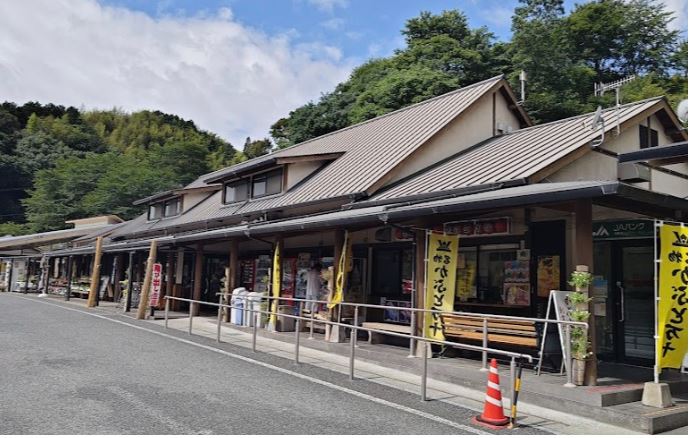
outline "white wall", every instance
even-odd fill
[[[308,162],[303,162],[291,163],[286,166],[287,171],[285,191],[286,190],[290,189],[324,164],[324,161],[310,161]]]

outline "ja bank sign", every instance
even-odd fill
[[[593,240],[617,239],[648,238],[653,236],[653,221],[647,220],[619,220],[615,221],[609,221],[593,222]]]

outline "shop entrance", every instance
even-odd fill
[[[593,287],[594,307],[598,332],[598,353],[603,359],[644,366],[652,366],[654,357],[654,258],[652,242],[647,239],[600,242],[595,243],[595,265],[605,268],[597,272]]]

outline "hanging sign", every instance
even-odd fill
[[[657,352],[657,358],[658,368],[680,368],[684,357],[688,349],[688,226],[662,224],[660,228],[660,247],[658,324],[657,332],[659,337]]]
[[[154,263],[152,273],[151,287],[150,296],[150,303],[149,303],[151,307],[157,307],[159,303],[160,294],[162,281],[162,264],[158,263]]]
[[[431,232],[428,236],[427,261],[427,280],[425,298],[425,309],[439,311],[453,311],[456,277],[459,239],[458,235],[450,235]],[[428,338],[444,340],[441,316],[440,312],[425,312],[425,324],[424,335]]]

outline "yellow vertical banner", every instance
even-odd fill
[[[328,309],[334,308],[335,306],[343,301],[344,292],[345,288],[347,271],[350,269],[350,264],[351,252],[349,235],[347,229],[345,233],[343,245],[340,258],[339,259],[338,271],[335,283],[334,293],[328,305]]]
[[[274,254],[272,268],[272,280],[271,293],[273,297],[280,297],[281,287],[281,262],[282,240],[279,239],[274,246]],[[277,318],[276,314],[278,309],[278,299],[273,299],[271,306],[271,313],[269,321],[269,327],[276,329],[276,322]]]
[[[659,290],[658,321],[657,333],[659,337],[657,352],[657,362],[660,368],[680,368],[684,357],[688,350],[688,226],[662,224],[660,228],[660,258],[658,286]]]
[[[425,301],[425,309],[437,311],[453,311],[453,305],[455,292],[456,274],[459,240],[458,235],[441,234],[432,232],[428,234],[427,262]],[[444,340],[441,316],[439,312],[425,312],[424,336],[433,339]]]

